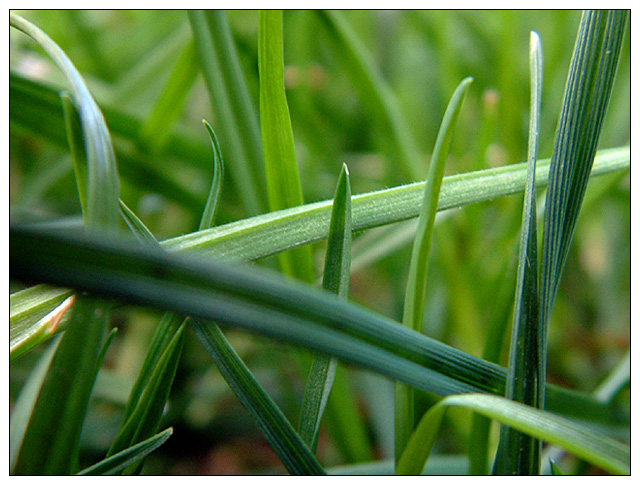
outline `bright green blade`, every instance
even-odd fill
[[[211,126],[203,119],[203,123],[210,137],[213,150],[214,160],[213,177],[208,196],[199,226],[199,230],[203,230],[212,227],[214,223],[218,200],[224,172],[224,165],[218,140]]]
[[[427,281],[427,275],[433,230],[445,166],[454,129],[463,101],[471,83],[472,78],[467,78],[459,84],[452,97],[445,113],[435,144],[427,178],[412,253],[405,296],[403,315],[403,325],[417,332],[421,332],[424,313],[424,303]],[[395,391],[395,457],[398,461],[415,426],[414,405],[414,390],[402,383],[397,383]]]
[[[323,278],[323,288],[346,299],[348,295],[350,276],[351,248],[351,194],[349,176],[346,165],[343,165],[338,181],[335,193],[330,225]],[[336,359],[326,355],[315,354],[307,381],[301,409],[299,431],[302,438],[315,454],[321,419],[331,391],[338,363]]]
[[[95,464],[79,472],[77,475],[113,475],[120,472],[129,466],[140,461],[163,444],[169,438],[173,432],[172,428],[169,428],[145,440]]]
[[[93,230],[118,229],[118,202],[119,184],[116,163],[111,138],[102,113],[90,93],[82,77],[64,51],[39,28],[13,13],[10,13],[10,24],[31,37],[41,45],[62,71],[70,86],[72,99],[79,114],[86,154],[87,168],[86,197],[87,195],[85,222],[86,227]]]
[[[88,297],[80,297],[75,303],[72,316],[44,380],[24,435],[22,445],[15,464],[14,473],[21,475],[63,475],[75,472],[72,468],[78,453],[79,439],[93,385],[106,348],[105,341],[108,314],[102,306]]]
[[[535,437],[557,445],[578,457],[614,474],[629,474],[631,461],[630,448],[622,443],[596,433],[568,419],[497,396],[471,394],[446,397],[433,407],[424,415],[410,440],[398,466],[397,472],[401,474],[420,474],[428,457],[434,443],[438,427],[447,408],[453,406],[466,408]]]
[[[259,16],[259,40],[258,44],[260,84],[260,116],[266,183],[270,210],[275,211],[303,205],[302,189],[295,152],[293,134],[284,85],[283,26],[281,11],[260,11]],[[311,283],[314,278],[311,250],[307,245],[280,255],[280,265],[283,273]]]
[[[538,318],[538,289],[537,274],[538,262],[537,249],[535,171],[537,152],[542,85],[542,54],[540,40],[536,33],[532,31],[530,40],[531,100],[527,184],[525,191],[522,224],[515,303],[507,381],[506,398],[537,408],[541,407],[539,382],[543,368],[541,359],[542,353],[538,346],[541,340],[541,330]],[[540,471],[540,459],[541,443],[530,436],[515,429],[503,426],[501,430],[500,443],[494,465],[494,473],[501,475],[538,475]]]
[[[10,277],[20,279],[37,279],[138,303],[239,327],[329,354],[431,392],[444,395],[478,389],[493,393],[504,394],[506,372],[502,367],[487,362],[408,329],[395,322],[328,293],[279,277],[273,273],[190,257],[83,236],[51,232],[41,229],[11,227],[10,232]],[[615,410],[584,394],[548,385],[549,408],[564,414],[594,421],[626,421]]]

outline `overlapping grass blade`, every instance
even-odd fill
[[[120,472],[129,466],[141,460],[159,447],[174,433],[172,427],[167,429],[116,454],[80,471],[77,475],[113,475]]]
[[[91,391],[109,341],[106,337],[107,319],[108,315],[104,307],[87,297],[79,297],[74,306],[72,316],[44,380],[24,435],[23,442],[16,460],[14,473],[26,475],[62,475],[74,472],[73,467],[77,458],[80,433],[86,412]]]
[[[70,87],[72,97],[80,116],[87,163],[87,198],[85,222],[88,229],[97,230],[117,229],[118,217],[118,203],[119,183],[115,157],[110,135],[103,116],[87,87],[82,77],[65,53],[42,30],[14,13],[10,13],[10,24],[31,37],[41,45],[62,71]]]
[[[335,194],[327,246],[323,279],[323,288],[346,299],[348,294],[350,277],[351,247],[351,194],[349,177],[347,168],[344,164],[338,180]],[[299,431],[302,438],[315,454],[319,433],[321,420],[334,380],[338,363],[337,358],[315,353],[306,385],[300,417]]]
[[[438,426],[447,408],[451,406],[457,406],[466,408],[535,437],[560,446],[576,456],[615,474],[629,474],[631,462],[630,448],[619,442],[593,432],[587,428],[563,417],[497,396],[475,394],[450,396],[441,400],[424,415],[410,440],[397,468],[399,474],[420,474],[434,443]]]
[[[283,31],[281,11],[259,11],[259,39],[258,43],[260,86],[260,118],[267,190],[270,211],[275,211],[303,205],[302,189],[295,152],[293,134],[284,84]],[[281,254],[279,259],[282,272],[306,282],[313,282],[314,276],[310,247],[304,246]]]
[[[611,95],[627,21],[628,11],[600,11],[584,11],[581,21],[570,67],[551,160],[548,191],[546,195],[540,283],[540,315],[543,337],[539,344],[543,354],[542,360],[545,370],[549,321],[554,301],[570,248],[578,216],[593,164],[600,133]]]
[[[318,10],[316,12],[330,33],[337,50],[345,61],[343,65],[352,79],[354,88],[358,91],[365,106],[370,109],[370,116],[376,121],[382,139],[389,142],[388,153],[391,159],[396,159],[405,176],[410,180],[421,180],[423,172],[423,161],[412,135],[401,112],[400,107],[390,87],[384,79],[372,59],[370,54],[355,33],[341,12]]]
[[[403,315],[403,325],[417,332],[421,332],[424,315],[424,302],[427,280],[427,272],[431,248],[432,235],[445,165],[455,125],[464,99],[473,79],[467,78],[461,82],[455,91],[446,110],[435,144],[427,178],[412,253],[405,296]],[[414,390],[402,383],[397,383],[395,391],[395,457],[398,461],[415,426],[414,405]]]
[[[530,42],[531,94],[527,183],[525,190],[517,281],[509,363],[507,379],[506,398],[537,408],[541,408],[540,391],[540,380],[544,380],[541,374],[544,370],[541,358],[542,350],[537,346],[541,339],[541,329],[539,322],[537,270],[538,266],[537,245],[537,224],[535,178],[542,86],[542,54],[540,40],[536,33],[532,31]],[[539,475],[541,443],[533,437],[504,425],[501,429],[500,443],[494,465],[494,473],[502,475]]]
[[[189,18],[201,61],[201,67],[207,86],[213,110],[220,122],[216,125],[216,129],[224,141],[227,151],[228,166],[232,180],[249,215],[254,215],[264,212],[267,206],[262,188],[259,165],[263,157],[259,149],[259,141],[253,133],[256,129],[244,130],[243,124],[257,125],[255,110],[250,103],[250,99],[247,94],[248,90],[242,76],[239,63],[224,14],[215,14],[197,10],[188,12]],[[222,39],[226,39],[222,45],[218,44]],[[241,109],[237,103],[242,103]]]
[[[327,238],[332,202],[328,200],[245,219],[208,230],[177,237],[160,243],[167,249],[174,250],[196,249],[213,258],[253,260],[274,254],[297,246]],[[439,211],[522,192],[526,183],[526,162],[507,166],[445,177],[442,184],[438,205]],[[412,218],[418,215],[425,187],[425,181],[352,196],[352,225],[354,232]],[[630,147],[622,147],[599,151],[592,172],[593,176],[619,170],[627,170],[630,165]],[[549,159],[537,161],[536,188],[544,187],[547,183],[549,164]]]
[[[10,360],[15,359],[51,336],[58,331],[61,326],[61,321],[65,316],[66,311],[73,302],[73,294],[71,290],[43,285],[38,285],[10,294]]]
[[[174,254],[148,248],[135,248],[122,243],[41,229],[12,227],[10,231],[10,276],[15,279],[46,281],[63,286],[73,287],[138,304],[154,306],[199,318],[239,327],[331,355],[428,391],[443,395],[478,390],[500,394],[504,393],[506,372],[502,367],[484,361],[406,328],[393,321],[322,291],[281,278],[269,272]],[[547,385],[549,408],[563,414],[593,421],[624,422],[627,418],[614,409],[578,392]]]

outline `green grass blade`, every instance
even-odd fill
[[[161,243],[166,249],[175,250],[197,249],[212,258],[252,260],[275,254],[293,247],[327,238],[332,201],[328,200],[250,218],[167,240]],[[522,192],[526,184],[527,163],[444,177],[437,206],[440,211]],[[418,215],[425,188],[425,181],[352,196],[352,225],[354,232],[412,218]],[[627,170],[630,165],[630,147],[623,147],[599,151],[592,172],[593,176],[619,170]],[[547,183],[549,164],[548,160],[538,160],[536,174],[536,188],[544,187]]]
[[[403,455],[398,468],[398,474],[420,474],[433,445],[438,426],[447,407],[457,406],[469,409],[542,440],[558,445],[578,457],[614,474],[629,474],[631,461],[630,448],[622,443],[595,433],[587,428],[565,418],[497,396],[472,394],[446,397],[428,411],[422,418]]]
[[[82,77],[65,53],[39,28],[13,13],[10,13],[10,24],[31,37],[41,45],[62,71],[70,87],[72,97],[80,116],[87,162],[87,186],[86,222],[88,229],[97,230],[117,229],[118,221],[118,203],[119,183],[115,157],[110,135],[103,116],[87,87]]]
[[[346,299],[348,294],[350,275],[351,249],[351,194],[349,176],[346,165],[343,165],[336,188],[329,231],[323,278],[323,288]],[[326,355],[315,353],[306,386],[301,410],[299,430],[301,437],[314,453],[316,451],[321,419],[331,391],[338,363],[336,359]]]
[[[254,123],[241,117],[247,113],[237,111],[231,100],[246,96],[246,89],[232,83],[227,73],[228,69],[239,69],[239,66],[232,68],[236,63],[228,64],[225,55],[220,53],[216,40],[221,33],[216,31],[220,28],[220,18],[198,10],[188,12],[190,22],[200,57],[201,68],[204,76],[213,110],[220,122],[215,127],[228,152],[226,157],[229,161],[228,166],[233,183],[239,193],[248,214],[253,215],[264,212],[267,205],[264,200],[261,179],[255,166],[262,159],[261,154],[255,152],[254,140],[243,140],[243,123]],[[238,82],[234,74],[234,82]],[[219,19],[217,25],[214,19]],[[213,19],[214,25],[209,22]]]
[[[324,474],[323,470],[307,446],[296,432],[277,406],[259,384],[228,342],[217,325],[207,324],[194,320],[191,325],[196,334],[209,354],[213,359],[223,376],[238,398],[260,428],[264,436],[290,473],[298,475],[313,475]]]
[[[23,442],[25,432],[42,385],[59,344],[61,337],[57,337],[49,346],[39,358],[34,368],[30,373],[17,398],[12,408],[9,426],[9,443],[10,473],[14,475],[14,469],[17,457]]]
[[[203,230],[212,227],[214,223],[218,200],[224,172],[224,165],[221,152],[217,138],[211,126],[204,119],[203,122],[211,140],[214,157],[213,178],[209,193],[201,219],[199,226],[199,230]]]
[[[86,297],[77,298],[68,327],[65,332],[43,383],[26,430],[20,452],[17,457],[14,472],[21,475],[61,475],[73,473],[72,467],[78,451],[79,436],[86,412],[91,392],[103,354],[108,314],[101,305]]]
[[[141,128],[139,142],[153,154],[159,153],[165,146],[169,138],[171,127],[182,112],[189,93],[194,84],[199,71],[198,64],[197,50],[193,41],[189,41],[183,49],[174,65],[164,86],[158,95],[157,100],[149,116]]]
[[[527,184],[525,190],[517,281],[506,394],[506,398],[537,408],[541,408],[540,393],[543,368],[541,359],[542,351],[537,347],[541,339],[541,330],[538,318],[538,293],[537,274],[538,260],[537,251],[535,171],[537,152],[542,85],[542,54],[540,40],[536,33],[532,31],[530,40],[531,98]],[[501,429],[500,443],[494,466],[494,473],[501,475],[538,475],[540,471],[540,459],[541,443],[530,436],[503,425]]]
[[[628,11],[600,11],[584,11],[581,21],[570,67],[552,155],[548,190],[545,203],[545,214],[540,282],[540,318],[544,334],[540,345],[543,352],[543,364],[546,370],[546,354],[549,319],[563,270],[566,263],[581,205],[592,168],[600,133],[611,95],[627,21]]]
[[[390,87],[382,76],[369,53],[340,11],[315,11],[330,33],[341,58],[345,59],[344,66],[353,81],[354,88],[359,92],[364,105],[370,108],[370,116],[377,122],[381,137],[389,141],[388,153],[392,159],[397,158],[404,175],[410,180],[419,180],[423,178],[423,158],[420,154],[412,135],[401,112],[400,107]]]
[[[132,210],[121,200],[119,202],[121,216],[136,238],[139,241],[144,244],[148,244],[158,246],[159,243],[150,231]]]
[[[10,232],[10,274],[12,278],[46,281],[68,287],[75,287],[107,296],[235,326],[331,355],[428,391],[443,395],[480,390],[503,395],[505,389],[506,369],[436,341],[350,302],[344,301],[333,295],[255,268],[247,268],[144,248],[86,236],[59,233],[36,228],[12,228]],[[549,408],[563,414],[593,421],[613,422],[627,420],[619,412],[581,393],[548,385]]]
[[[74,300],[73,292],[70,290],[42,285],[38,285],[10,294],[10,360],[14,360],[42,342],[47,340],[65,326],[68,319],[66,312],[71,306]]]
[[[424,191],[423,201],[420,210],[419,220],[413,247],[405,296],[403,316],[403,325],[421,333],[424,314],[424,302],[427,280],[427,271],[431,249],[432,235],[445,166],[454,129],[463,101],[471,83],[472,78],[467,78],[459,84],[452,97],[445,113],[435,144]],[[397,383],[395,391],[395,456],[398,461],[415,426],[414,407],[414,390],[401,383]]]
[[[293,134],[284,85],[283,31],[281,11],[260,11],[259,16],[259,36],[260,116],[263,152],[267,190],[270,210],[275,211],[303,205],[302,190],[295,153]],[[311,283],[314,277],[310,247],[303,247],[281,254],[280,263],[283,273]]]
[[[173,428],[169,428],[135,445],[80,471],[77,475],[85,476],[88,475],[113,475],[120,472],[129,466],[141,460],[159,447],[173,434]]]

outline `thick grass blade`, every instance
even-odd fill
[[[445,113],[435,144],[427,178],[413,247],[405,296],[403,316],[403,325],[417,332],[421,332],[424,313],[424,302],[427,280],[427,271],[431,249],[432,235],[445,166],[454,129],[463,101],[471,83],[472,78],[467,78],[459,84],[452,97]],[[414,405],[414,390],[402,383],[397,383],[395,390],[395,457],[397,463],[415,426]]]
[[[194,320],[191,325],[195,332],[227,382],[245,408],[250,414],[275,452],[282,461],[289,473],[299,475],[313,475],[324,474],[323,470],[307,446],[296,432],[277,406],[259,384],[228,342],[217,325],[207,324]]]
[[[142,305],[149,305],[206,320],[213,320],[325,353],[434,393],[442,395],[478,390],[504,395],[506,370],[399,325],[393,321],[323,291],[282,278],[270,272],[168,253],[150,248],[139,248],[120,242],[35,228],[10,227],[10,276],[19,280],[36,280],[76,288]],[[548,385],[549,407],[559,413],[592,421],[625,422],[627,418],[617,410],[581,393]]]
[[[164,241],[160,244],[167,249],[178,250],[196,249],[213,258],[252,260],[272,255],[297,246],[327,238],[332,201],[327,200],[246,219]],[[527,163],[509,165],[509,166],[450,176],[443,179],[438,205],[438,212],[522,192],[526,184]],[[355,232],[413,218],[418,215],[425,188],[425,181],[352,196],[352,227]],[[592,176],[629,169],[630,163],[630,147],[624,147],[599,151],[592,172]],[[538,160],[536,174],[536,188],[546,187],[550,160]]]
[[[39,28],[15,14],[10,12],[10,24],[31,37],[44,49],[62,71],[70,87],[72,97],[78,111],[82,128],[87,164],[87,174],[86,191],[87,197],[85,223],[89,230],[117,230],[118,218],[118,203],[119,183],[115,157],[110,135],[103,116],[80,74],[62,49]]]
[[[335,193],[327,246],[323,279],[323,288],[327,291],[334,293],[345,299],[348,295],[350,276],[351,248],[351,194],[348,168],[344,164],[338,180]],[[321,419],[331,391],[338,363],[336,358],[315,353],[306,386],[301,410],[299,430],[302,438],[315,454]]]
[[[260,84],[260,116],[263,152],[269,207],[271,211],[275,211],[303,205],[302,190],[295,153],[293,134],[284,85],[283,31],[281,11],[260,11],[259,16],[259,40],[258,44]],[[283,273],[311,283],[314,277],[310,247],[301,247],[280,255],[280,265]]]
[[[610,438],[594,433],[589,429],[565,418],[497,396],[472,394],[446,397],[425,413],[412,437],[398,465],[397,472],[404,475],[421,473],[435,440],[438,426],[447,408],[453,406],[466,408],[535,437],[557,445],[580,458],[615,474],[630,474],[631,456],[629,447]]]
[[[397,159],[404,176],[411,180],[421,180],[424,172],[421,167],[425,164],[417,146],[403,116],[398,102],[390,87],[383,77],[374,62],[371,55],[351,27],[340,11],[332,11],[318,10],[316,12],[332,37],[340,57],[345,59],[344,66],[351,78],[355,89],[361,97],[364,105],[370,109],[370,116],[376,121],[381,137],[389,142],[388,153],[391,159]]]
[[[227,22],[223,15],[213,14],[198,10],[188,12],[190,22],[200,57],[201,68],[204,76],[213,110],[220,122],[215,126],[227,150],[228,166],[232,180],[249,215],[254,215],[264,212],[267,208],[260,169],[256,167],[262,160],[259,139],[254,139],[255,135],[248,137],[242,125],[246,123],[257,125],[255,110],[250,103],[246,83],[243,78]],[[244,100],[242,110],[235,104],[240,99]],[[223,36],[227,42],[221,46],[217,43]],[[219,32],[222,27],[227,33]],[[257,128],[250,128],[252,133]]]
[[[537,408],[541,407],[539,382],[543,368],[541,359],[542,353],[537,344],[542,340],[539,321],[537,269],[538,265],[537,246],[537,224],[535,178],[542,86],[542,54],[540,40],[536,33],[532,31],[530,42],[531,92],[527,184],[525,190],[517,281],[511,343],[507,381],[506,398]],[[494,465],[494,473],[501,475],[538,475],[540,471],[540,461],[541,443],[530,436],[512,428],[502,426],[500,442]]]
[[[169,428],[133,446],[80,471],[77,475],[83,476],[90,475],[113,475],[120,472],[129,466],[140,461],[163,444],[173,433],[173,428]]]
[[[627,22],[628,11],[599,10],[583,12],[565,89],[565,94],[557,128],[549,176],[549,186],[545,202],[545,211],[540,282],[540,317],[543,336],[539,345],[543,352],[542,361],[546,372],[548,330],[551,311],[569,252],[578,216],[593,164],[600,133],[611,95]],[[542,398],[544,403],[544,388],[541,388]]]
[[[169,139],[170,131],[174,123],[183,110],[185,102],[195,82],[199,69],[199,62],[195,43],[191,40],[186,44],[172,69],[166,82],[159,94],[156,102],[149,116],[141,128],[139,139],[140,143],[152,153],[157,154],[163,149]]]
[[[10,294],[10,360],[14,360],[52,336],[65,326],[68,319],[66,312],[71,306],[75,298],[72,291],[45,285],[38,285]]]
[[[105,343],[107,320],[108,315],[104,307],[87,297],[81,297],[76,300],[70,321],[44,380],[25,433],[22,445],[16,461],[14,472],[21,475],[63,475],[75,472],[72,467],[77,456],[80,433],[86,412],[91,391],[106,348]]]

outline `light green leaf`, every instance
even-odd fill
[[[453,406],[467,408],[542,440],[558,445],[578,457],[612,473],[621,474],[630,474],[631,453],[629,447],[617,441],[594,433],[587,428],[565,418],[500,397],[481,394],[447,396],[425,413],[410,440],[397,468],[398,474],[420,474],[434,443],[438,427],[447,408]]]
[[[403,325],[421,333],[424,313],[424,302],[427,280],[427,272],[431,248],[432,235],[445,166],[454,129],[464,99],[471,83],[472,78],[466,78],[459,84],[450,101],[444,116],[435,144],[427,178],[413,247],[405,296],[403,315]],[[415,426],[414,407],[414,390],[402,383],[397,383],[395,390],[395,455],[397,463]]]

